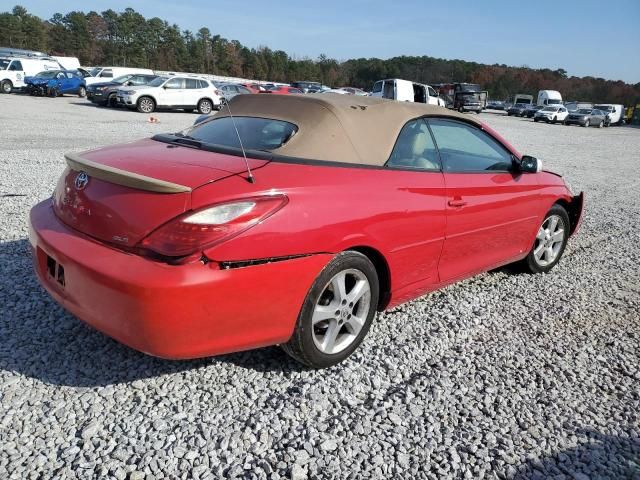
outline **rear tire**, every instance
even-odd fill
[[[351,355],[366,336],[376,312],[379,296],[379,280],[374,266],[366,256],[358,252],[346,251],[335,256],[320,273],[312,285],[305,299],[297,320],[293,334],[289,341],[281,346],[285,352],[298,361],[312,368],[326,368],[341,362]]]
[[[570,231],[570,222],[569,217],[565,209],[561,206],[556,204],[549,211],[545,216],[528,255],[521,263],[524,270],[530,273],[545,273],[549,271],[558,263],[564,252],[568,239]]]
[[[198,102],[197,107],[197,109],[199,113],[205,115],[211,113],[213,109],[213,103],[208,99],[202,99]]]
[[[3,93],[7,94],[11,93],[13,89],[13,85],[11,81],[9,80],[5,80],[0,83],[0,91]]]
[[[156,106],[155,102],[152,98],[147,96],[142,96],[144,97],[139,98],[136,104],[136,107],[139,113],[151,113],[155,110]]]

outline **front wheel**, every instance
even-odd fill
[[[366,256],[358,252],[347,251],[339,254],[321,271],[308,292],[297,320],[293,335],[287,343],[282,345],[283,350],[298,361],[312,368],[326,368],[341,362],[351,355],[360,344],[367,333],[375,315],[379,297],[379,280],[374,266]]]
[[[81,86],[78,91],[78,96],[82,98],[86,97],[86,88],[83,86]]]
[[[601,120],[599,124],[598,123],[598,128],[603,128],[604,126],[604,121]]]
[[[139,98],[136,104],[138,112],[145,113],[151,113],[155,110],[156,106],[155,101],[151,98],[147,96]]]
[[[533,273],[545,273],[551,270],[559,261],[564,251],[569,236],[570,228],[570,223],[568,215],[565,209],[559,205],[554,205],[546,215],[538,231],[532,247],[528,255],[523,261],[523,265],[528,272]]]

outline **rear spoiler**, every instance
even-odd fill
[[[65,158],[67,163],[70,168],[76,171],[82,171],[93,177],[112,183],[142,190],[160,193],[183,193],[193,191],[190,187],[161,180],[127,171],[114,167],[94,162],[74,153],[66,153]]]

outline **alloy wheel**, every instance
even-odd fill
[[[371,306],[371,287],[367,278],[364,273],[356,269],[348,269],[339,272],[328,282],[315,305],[312,316],[312,333],[314,344],[322,353],[331,355],[336,354],[346,349],[355,341],[366,322]]]
[[[141,111],[145,113],[150,113],[152,112],[154,108],[153,101],[148,98],[144,98],[139,101],[139,106]]]
[[[562,248],[565,236],[565,227],[564,222],[559,215],[550,215],[542,224],[537,234],[533,252],[536,263],[542,267],[552,264],[557,258]]]

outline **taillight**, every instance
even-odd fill
[[[275,213],[287,203],[288,199],[282,194],[262,197],[255,197],[209,206],[194,212],[188,212],[168,222],[154,231],[141,241],[139,246],[152,251],[163,256],[172,257],[182,257],[230,239],[264,220]]]

